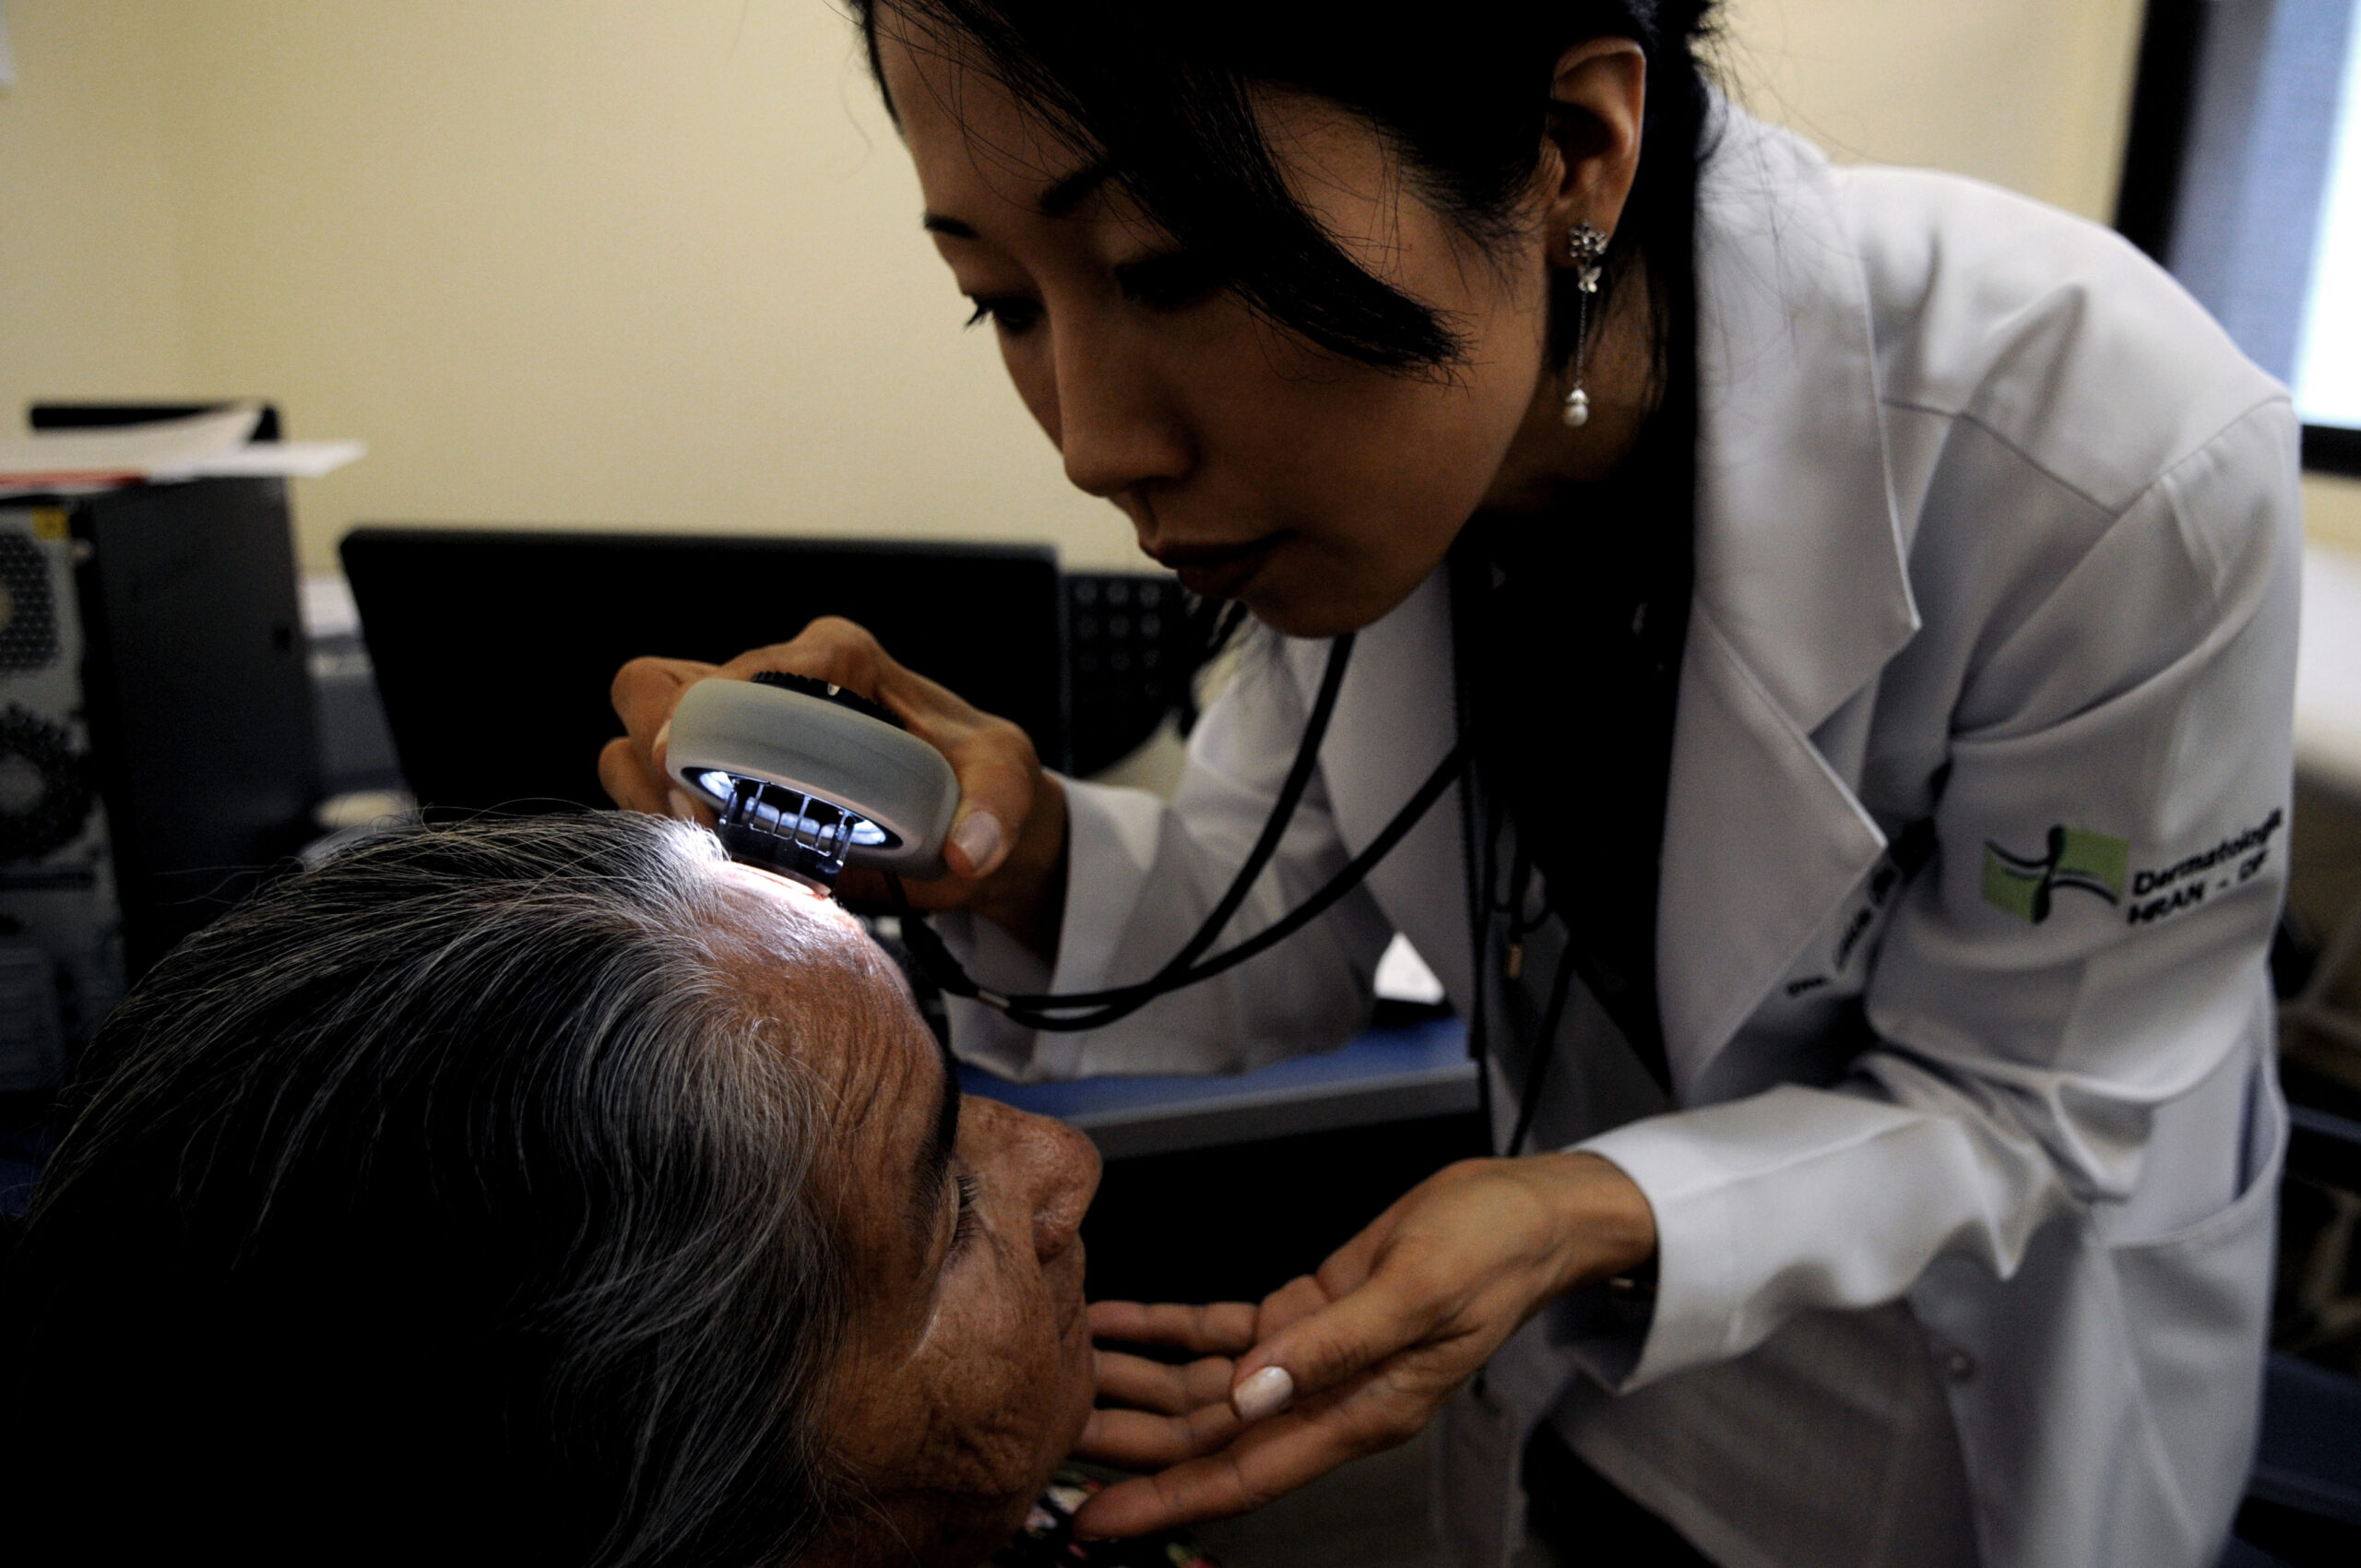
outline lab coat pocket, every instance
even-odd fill
[[[2185,1526],[2198,1541],[2217,1541],[2227,1529],[2251,1461],[2256,1434],[2270,1310],[2279,1178],[2288,1139],[2288,1114],[2268,1072],[2257,1074],[2248,1113],[2248,1157],[2242,1191],[2221,1211],[2163,1236],[2109,1246],[2136,1384],[2165,1474],[2161,1478],[2182,1504]]]

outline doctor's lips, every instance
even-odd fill
[[[1160,544],[1146,551],[1155,561],[1176,573],[1183,588],[1192,593],[1206,598],[1231,599],[1246,587],[1287,536],[1281,532],[1242,544],[1211,545]]]

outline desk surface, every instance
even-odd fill
[[[1250,1074],[1227,1076],[1100,1077],[1052,1083],[1014,1084],[969,1064],[961,1069],[965,1090],[1062,1120],[1089,1134],[1108,1158],[1152,1154],[1474,1111],[1479,1105],[1475,1065],[1467,1057],[1464,1026],[1455,1018],[1446,1017],[1395,1027],[1374,1028],[1337,1051],[1289,1060]]]

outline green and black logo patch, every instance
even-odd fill
[[[2049,919],[2054,893],[2060,888],[2080,891],[2122,909],[2127,925],[2149,926],[2214,899],[2261,874],[2271,863],[2272,839],[2285,824],[2284,808],[2275,808],[2255,825],[2168,864],[2130,873],[2128,842],[2120,838],[2058,825],[2048,829],[2044,856],[2024,857],[1987,840],[1981,891],[1987,904],[2036,926]]]
[[[2043,924],[2050,916],[2054,891],[2070,889],[2094,896],[2111,907],[2119,904],[2128,873],[2130,845],[2127,840],[2057,824],[2048,830],[2045,856],[2021,856],[1987,840],[1981,893],[1987,903],[2034,925]]]

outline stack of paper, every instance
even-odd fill
[[[321,477],[365,455],[365,444],[358,441],[253,443],[250,439],[262,415],[258,406],[243,405],[189,418],[127,427],[48,432],[0,442],[0,498],[23,495],[88,493],[134,483],[168,482],[210,477]]]

